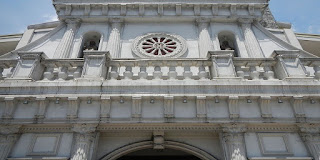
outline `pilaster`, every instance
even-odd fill
[[[8,79],[10,79],[17,80],[15,79],[22,80],[39,80],[42,76],[44,70],[44,66],[41,63],[42,58],[46,57],[44,56],[46,55],[42,52],[18,52],[19,58],[17,65],[15,68],[11,77],[8,77]]]
[[[84,56],[85,62],[84,64],[82,73],[81,78],[88,79],[95,79],[99,80],[101,79],[105,79],[105,78],[107,74],[107,64],[106,64],[110,59],[110,55],[108,52],[100,51],[84,51]]]
[[[112,58],[119,58],[121,57],[120,53],[121,45],[121,36],[122,26],[123,20],[121,19],[112,19],[110,23],[111,23],[111,31],[109,37],[107,48],[107,51],[109,51]]]
[[[313,156],[314,160],[316,160],[320,159],[320,126],[315,124],[302,124],[298,126],[300,130],[300,135],[306,146],[310,154]]]
[[[222,135],[223,143],[224,141],[226,159],[229,160],[247,160],[246,151],[244,139],[244,131],[245,133],[247,129],[246,125],[242,124],[225,124],[221,126],[223,131]]]
[[[16,133],[18,133],[21,126],[22,125],[0,125],[0,160],[4,160],[7,158],[11,151],[14,145],[19,138],[19,134]]]
[[[54,57],[55,58],[69,58],[72,44],[73,44],[75,34],[76,34],[78,29],[80,25],[80,19],[66,19],[65,22],[67,26],[67,28],[55,52]]]
[[[291,103],[295,116],[297,120],[297,121],[302,122],[300,121],[304,122],[306,117],[303,107],[303,97],[293,97],[291,101]]]
[[[212,51],[214,50],[213,46],[209,32],[209,28],[210,22],[209,24],[210,20],[209,19],[201,18],[199,19],[197,19],[197,21],[199,32],[199,42],[198,40],[200,54],[200,58],[205,58],[207,56],[208,52],[208,51]]]
[[[249,57],[258,58],[263,58],[264,56],[261,49],[259,44],[252,29],[252,27],[253,19],[239,19],[238,21],[240,22],[241,28],[243,32],[244,35],[245,45],[249,55]]]
[[[109,96],[101,96],[101,101],[100,116],[101,120],[104,121],[108,120],[110,118],[111,106],[111,97]]]
[[[97,136],[96,130],[97,124],[75,124],[72,129],[75,132],[73,146],[73,152],[71,156],[71,160],[91,160],[92,158],[92,152],[94,145],[95,139]]]

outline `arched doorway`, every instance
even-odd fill
[[[191,160],[217,160],[215,157],[205,151],[193,146],[184,143],[172,141],[165,141],[163,145],[164,145],[165,149],[161,150],[164,152],[162,156],[164,156],[169,155],[171,159],[174,158],[178,158],[181,156],[180,158],[185,158],[184,160],[188,160],[187,157]],[[102,160],[128,160],[126,159],[135,160],[133,159],[129,159],[135,156],[139,157],[139,154],[145,153],[145,151],[152,151],[154,155],[149,156],[150,159],[142,159],[141,155],[139,160],[157,160],[157,155],[161,156],[161,154],[156,152],[162,152],[159,150],[153,150],[153,148],[154,144],[153,141],[142,141],[144,142],[139,142],[127,145],[119,148],[115,150],[101,158],[99,159]],[[167,158],[163,158],[161,159],[166,159],[167,160]],[[176,160],[180,160],[178,159],[173,159]],[[149,155],[144,155],[147,156]]]
[[[201,160],[201,159],[193,155],[182,151],[170,149],[159,150],[149,149],[143,149],[145,150],[141,150],[134,152],[130,153],[119,158],[116,160]]]

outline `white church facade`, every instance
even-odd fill
[[[60,21],[29,26],[27,31],[22,35],[12,35],[10,39],[18,39],[13,51],[6,51],[7,44],[3,46],[0,38],[0,52],[5,51],[0,57],[0,160],[137,160],[277,160],[320,160],[320,53],[307,51],[303,46],[310,43],[302,39],[315,39],[315,36],[296,35],[289,24],[276,22],[268,8],[269,0],[78,0],[52,0]]]

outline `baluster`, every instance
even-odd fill
[[[183,73],[184,79],[191,79],[193,74],[192,75],[191,68],[192,63],[190,62],[183,62],[182,65],[184,68],[184,72]]]
[[[53,72],[54,70],[55,69],[51,66],[48,66],[45,71],[43,75],[44,79],[42,80],[52,80],[54,76]]]
[[[135,65],[132,63],[126,63],[125,66],[126,64],[125,68],[126,66],[125,71],[123,74],[124,75],[124,79],[129,80],[127,79],[132,79],[133,77],[132,67]]]
[[[208,75],[205,69],[205,67],[203,63],[204,62],[198,62],[197,64],[199,68],[198,76],[200,80],[202,80],[207,79]]]
[[[274,71],[272,71],[272,67],[267,65],[265,66],[264,67],[264,74],[263,72],[264,77],[268,80],[272,80],[275,79],[274,75]]]
[[[257,67],[256,64],[248,64],[250,68],[250,76],[252,80],[258,80],[259,78],[260,73],[257,71]]]
[[[147,68],[147,65],[148,63],[144,61],[140,62],[138,64],[140,67],[140,73],[139,71],[138,75],[141,80],[146,80],[148,76],[148,73],[146,72]]]
[[[112,63],[111,66],[110,76],[111,80],[117,80],[119,76],[119,71],[118,73],[119,68],[119,64],[117,63]]]
[[[154,79],[158,80],[162,78],[163,72],[162,74],[161,67],[162,63],[160,62],[157,62],[153,63],[155,67],[154,66],[154,70],[153,75]]]
[[[3,73],[4,69],[2,68],[0,68],[0,80],[4,79],[3,78]]]
[[[236,70],[237,76],[243,79],[244,79],[245,75],[244,71],[242,70],[242,66],[235,66]]]
[[[82,66],[78,66],[76,69],[76,71],[74,73],[74,78],[80,78],[82,73]]]
[[[67,71],[68,71],[68,67],[64,66],[62,67],[60,67],[60,72],[59,70],[58,77],[59,79],[57,80],[66,80],[68,76]]]
[[[11,78],[14,70],[15,70],[15,67],[12,67],[9,72],[8,72],[6,76],[7,78]]]
[[[177,62],[170,61],[172,62],[168,62],[169,68],[168,76],[170,80],[174,80],[177,79],[177,75],[176,68],[178,64],[177,63]]]
[[[314,74],[316,79],[320,80],[320,66],[318,65],[313,67],[315,68],[314,69],[315,73]]]

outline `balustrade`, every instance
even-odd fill
[[[176,60],[114,60],[110,62],[111,69],[109,78],[112,80],[143,80],[182,80],[186,79],[195,80],[202,80],[209,79],[209,71],[210,61],[206,60],[183,60],[180,59]]]
[[[237,76],[243,78],[241,79],[254,80],[271,80],[275,79],[274,67],[277,62],[272,58],[254,58],[256,59],[248,58],[234,58],[233,63],[234,63],[237,74]]]
[[[212,75],[213,63],[210,59],[171,59],[151,60],[143,59],[139,60],[133,59],[118,59],[110,60],[108,59],[104,62],[107,69],[102,71],[106,74],[101,74],[103,75],[107,75],[106,80],[201,80],[218,79],[222,77]],[[246,80],[285,80],[285,71],[289,70],[287,73],[289,79],[295,78],[294,71],[295,68],[286,69],[291,66],[287,64],[280,66],[278,64],[283,64],[288,62],[279,61],[276,57],[272,58],[244,58],[234,57],[229,60],[234,68],[236,78]],[[40,80],[49,81],[56,81],[73,80],[83,78],[89,78],[83,76],[83,69],[85,64],[85,60],[81,58],[77,59],[48,59],[46,58],[41,60],[41,64],[44,68],[43,75]],[[320,58],[298,58],[300,67],[296,67],[296,69],[305,69],[306,77],[297,76],[298,79],[311,79],[320,80]],[[14,69],[18,64],[18,60],[12,60],[2,59],[0,62],[0,79],[11,79],[12,72],[18,72]],[[220,67],[215,67],[215,73],[228,74]],[[91,67],[95,64],[88,63]],[[87,70],[87,72],[91,72],[91,70]],[[102,75],[102,80],[105,79]]]
[[[51,81],[58,80],[70,80],[78,78],[80,78],[81,75],[84,62],[83,59],[47,59],[41,62],[45,65],[45,70],[43,74],[43,80]]]

